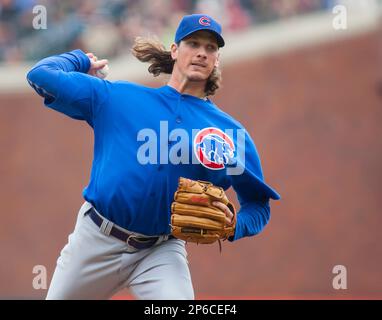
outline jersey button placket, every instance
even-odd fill
[[[185,99],[185,97],[184,96],[180,96],[180,99],[178,105],[179,103],[178,113],[176,117],[175,122],[178,124],[180,124],[182,121],[181,115],[180,115],[182,108],[181,104],[184,103]]]

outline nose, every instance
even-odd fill
[[[200,58],[205,59],[207,58],[207,54],[205,48],[204,48],[201,46],[198,51],[197,57]]]

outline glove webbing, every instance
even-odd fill
[[[180,229],[183,231],[184,229],[184,231],[190,233],[188,232],[198,233],[199,233],[199,232],[194,232],[200,230],[200,234],[201,235],[203,235],[203,229],[199,229],[193,228],[185,227]],[[219,247],[219,251],[221,254],[222,250],[221,239],[216,240],[218,241]],[[186,239],[186,244],[188,243]],[[171,223],[170,226],[171,228]],[[197,245],[199,244],[198,242]]]

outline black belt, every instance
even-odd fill
[[[158,241],[159,237],[155,237],[145,238],[137,236],[133,236],[133,235],[119,229],[113,225],[110,231],[110,235],[111,235],[120,240],[139,250],[146,249],[151,247]],[[99,227],[103,224],[104,220],[95,210],[92,206],[87,212],[94,223]],[[168,238],[169,239],[175,238],[171,234]]]

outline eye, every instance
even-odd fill
[[[197,47],[198,43],[195,41],[191,40],[190,42],[189,40],[189,45],[192,47]]]

